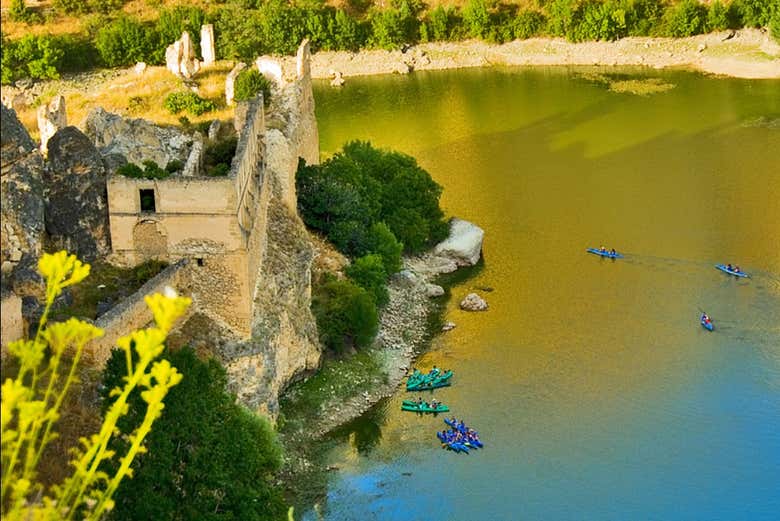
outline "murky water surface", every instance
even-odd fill
[[[326,520],[365,520],[776,519],[780,512],[780,82],[715,79],[688,72],[539,68],[453,71],[349,80],[340,91],[320,84],[315,92],[323,153],[331,154],[349,139],[364,139],[414,155],[444,188],[442,203],[447,213],[478,223],[485,231],[484,266],[471,278],[454,286],[444,319],[457,323],[456,330],[437,336],[418,365],[453,368],[455,384],[434,394],[480,432],[488,447],[467,456],[441,450],[434,435],[443,420],[399,411],[402,392],[344,430],[325,458],[341,470],[331,473],[327,499],[318,509]],[[648,78],[675,85],[673,89],[646,96],[609,91],[609,81]],[[473,315],[459,310],[456,302],[476,287],[488,287],[489,312]],[[612,261],[584,253],[587,247],[603,245],[627,253],[624,260]],[[753,277],[737,280],[713,269],[717,262],[736,262]],[[698,324],[699,307],[712,315],[717,330],[709,334]],[[320,517],[310,509],[307,520]]]

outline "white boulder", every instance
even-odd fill
[[[470,293],[461,301],[460,305],[461,309],[468,311],[484,311],[488,309],[488,305],[487,302],[475,293]]]
[[[464,220],[453,218],[450,223],[450,233],[449,237],[437,245],[434,249],[435,254],[451,258],[459,266],[474,265],[479,261],[481,254],[482,244],[484,236],[484,230],[474,224]]]

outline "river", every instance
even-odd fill
[[[776,519],[780,510],[780,82],[713,78],[691,72],[560,67],[479,69],[349,79],[341,90],[318,84],[315,89],[322,152],[330,155],[348,140],[361,139],[413,155],[444,189],[441,201],[446,213],[475,222],[485,230],[484,263],[452,285],[443,318],[457,323],[455,330],[437,335],[417,366],[453,368],[453,385],[433,394],[480,432],[487,448],[463,456],[441,449],[434,434],[445,427],[441,419],[399,411],[403,391],[335,434],[324,461],[340,470],[330,473],[326,501],[304,513],[304,519],[378,520]],[[476,289],[491,305],[487,312],[470,314],[457,309],[460,298]],[[626,258],[614,261],[587,254],[585,248],[603,246],[625,252]],[[736,279],[713,268],[717,262],[738,263],[752,278]],[[710,334],[699,325],[700,308],[712,316],[716,330]],[[660,91],[642,95],[624,91],[634,85]]]

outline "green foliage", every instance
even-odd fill
[[[81,445],[72,449],[73,474],[47,492],[38,480],[36,469],[46,448],[57,436],[54,427],[60,417],[62,404],[76,378],[76,369],[86,343],[103,335],[103,331],[86,322],[72,318],[65,322],[49,323],[48,318],[54,301],[64,289],[79,283],[90,273],[90,266],[82,264],[76,257],[61,251],[51,255],[44,254],[37,265],[46,285],[44,310],[34,339],[11,342],[7,347],[9,354],[18,360],[18,370],[15,378],[7,378],[2,386],[2,495],[3,519],[36,519],[57,521],[69,519],[100,520],[115,505],[112,498],[125,477],[131,474],[130,467],[134,460],[144,449],[144,441],[161,415],[168,392],[181,381],[182,375],[169,362],[156,360],[163,350],[163,344],[174,322],[183,315],[190,303],[189,299],[158,294],[147,296],[146,301],[154,317],[155,326],[133,332],[116,340],[123,357],[136,360],[107,393],[112,397],[111,404],[106,406],[100,432],[81,438]],[[127,399],[133,393],[143,396],[133,428],[125,431],[120,451],[107,450],[110,443],[117,442],[117,426],[128,412]],[[104,466],[112,467],[107,473]]]
[[[143,162],[144,167],[143,169],[137,165],[130,163],[123,165],[117,169],[116,173],[123,176],[133,178],[156,179],[165,179],[173,172],[171,171],[162,169],[153,161],[148,160]]]
[[[208,143],[205,148],[204,153],[204,165],[207,176],[223,176],[228,174],[237,146],[238,141],[236,137],[232,137],[224,140]]]
[[[340,251],[352,256],[359,256],[366,253],[367,231],[373,223],[384,222],[409,252],[418,252],[428,245],[446,237],[448,229],[438,202],[442,188],[432,180],[429,174],[418,166],[414,158],[401,153],[376,149],[366,142],[354,141],[344,146],[343,150],[322,164],[300,167],[297,177],[299,205],[304,221],[309,226],[325,233]]]
[[[109,67],[126,66],[142,61],[150,63],[161,63],[164,50],[159,50],[162,46],[157,32],[151,27],[143,24],[135,18],[121,16],[99,29],[95,37],[95,45],[104,63]]]
[[[237,101],[244,101],[252,99],[262,92],[264,104],[266,107],[270,104],[271,94],[271,85],[268,79],[263,76],[256,68],[250,68],[239,73],[235,80],[234,87],[234,99]]]
[[[343,10],[338,9],[333,16],[330,26],[331,39],[332,43],[328,48],[338,50],[346,50],[353,51],[357,50],[366,42],[360,26],[356,20],[350,16]]]
[[[463,22],[467,32],[468,36],[475,38],[486,38],[490,30],[490,21],[489,6],[486,0],[469,0],[469,2],[463,10],[462,14]]]
[[[518,13],[513,25],[513,33],[515,38],[522,39],[526,39],[538,36],[542,33],[547,23],[547,20],[542,12],[530,10],[523,10]]]
[[[450,39],[456,25],[458,22],[455,8],[445,8],[440,5],[428,13],[427,17],[420,26],[420,39],[423,41],[442,41]]]
[[[602,2],[598,0],[585,0],[576,7],[572,14],[571,22],[566,33],[567,39],[576,42],[590,40],[613,40],[627,35],[626,11],[618,6],[616,2],[610,1]]]
[[[81,15],[98,12],[106,14],[121,9],[126,0],[53,0],[52,4],[54,8],[61,12],[69,14]]]
[[[173,160],[169,161],[165,168],[168,173],[174,173],[182,170],[184,166],[183,162],[174,158]]]
[[[740,17],[743,25],[747,27],[765,27],[770,25],[773,15],[777,16],[780,15],[780,0],[734,0],[733,5]]]
[[[377,332],[378,326],[378,316],[374,298],[365,290],[352,282],[328,276],[323,283],[315,288],[312,299],[312,310],[316,318],[321,341],[327,348],[340,353],[351,347],[363,348],[368,346]]]
[[[346,267],[345,272],[347,276],[351,280],[364,289],[373,297],[375,304],[379,307],[383,306],[388,302],[389,297],[386,285],[387,274],[385,270],[382,256],[377,254],[370,254],[356,259],[352,264]]]
[[[365,249],[362,253],[376,253],[381,257],[385,272],[392,275],[401,269],[401,256],[403,249],[403,244],[398,241],[392,231],[382,222],[377,222],[372,224],[365,239]]]
[[[11,21],[16,22],[31,23],[40,19],[36,17],[36,13],[27,7],[25,0],[12,0],[11,5],[8,10],[9,17]]]
[[[167,95],[163,104],[164,108],[173,114],[185,111],[193,115],[198,116],[206,112],[212,111],[216,109],[216,105],[212,101],[202,98],[190,90],[181,92],[174,92]]]
[[[770,21],[770,30],[773,37],[776,41],[780,43],[780,7],[774,13]]]
[[[179,39],[184,31],[188,31],[192,40],[196,45],[195,49],[196,55],[200,53],[199,46],[201,26],[205,23],[205,14],[202,9],[195,6],[182,5],[178,5],[168,9],[162,9],[156,22],[156,29],[159,35],[161,46],[167,46]]]
[[[683,0],[675,5],[668,8],[663,17],[664,31],[670,36],[681,37],[685,37],[703,33],[706,29],[707,19],[707,8],[696,0]]]
[[[59,72],[62,68],[65,51],[62,44],[62,39],[47,35],[33,35],[29,34],[16,41],[2,40],[2,84],[8,84],[22,78],[43,79],[54,79],[59,78]]]
[[[133,467],[133,479],[124,481],[115,494],[116,507],[111,517],[114,521],[149,519],[270,520],[282,519],[286,510],[280,495],[271,482],[272,475],[281,465],[281,450],[270,423],[235,403],[235,397],[226,392],[227,382],[226,372],[216,360],[200,361],[192,349],[184,348],[174,352],[164,351],[163,358],[176,366],[184,377],[183,382],[169,393],[164,414],[155,425],[155,429],[147,438],[148,453],[139,456]],[[109,403],[108,390],[122,382],[127,373],[127,359],[124,353],[114,350],[104,372],[104,403]],[[141,419],[144,401],[140,393],[133,393],[128,398],[129,412],[118,425],[121,434],[132,432]],[[121,450],[124,445],[120,436],[109,448]]]
[[[370,15],[371,35],[368,41],[368,45],[379,48],[388,49],[398,48],[404,44],[416,42],[418,38],[420,24],[418,14],[422,8],[422,4],[415,0],[394,0],[391,7],[381,10],[375,8]]]

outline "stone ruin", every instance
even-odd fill
[[[216,61],[216,56],[214,42],[214,31],[212,23],[201,26],[201,40],[200,38],[201,53],[203,60],[203,66],[206,67],[212,64]]]
[[[181,38],[168,46],[165,53],[166,62],[166,66],[174,75],[188,79],[192,78],[201,68],[206,67],[212,64],[216,61],[216,56],[214,42],[214,32],[212,23],[201,26],[200,38],[201,53],[203,60],[199,61],[196,56],[195,47],[190,35],[187,31],[183,32]]]
[[[46,155],[48,150],[48,141],[57,131],[67,126],[67,118],[65,106],[65,98],[61,95],[57,95],[50,104],[39,107],[37,114],[37,119],[41,142],[40,146],[40,150],[42,154]]]
[[[184,31],[180,39],[168,46],[165,53],[166,61],[166,66],[174,75],[188,79],[193,77],[200,69],[200,63],[195,56],[194,45],[188,32]]]
[[[238,62],[229,73],[226,78],[225,91],[226,100],[226,104],[229,106],[233,105],[234,99],[235,82],[238,75],[241,72],[248,66],[244,63]]]

